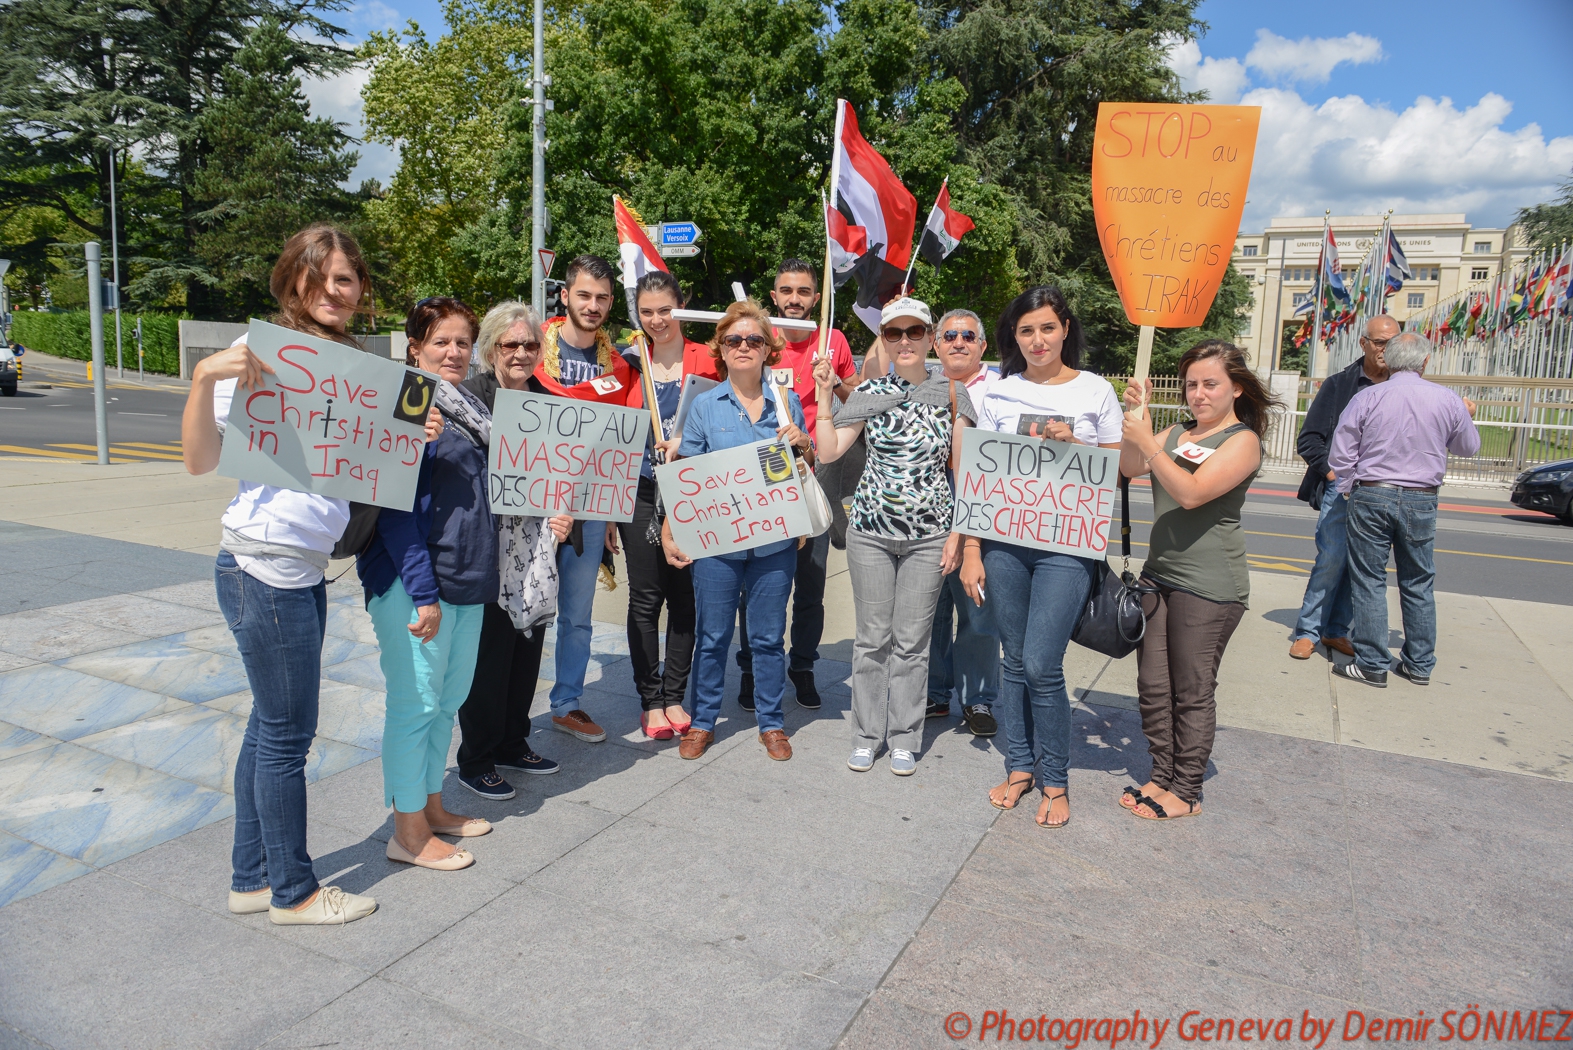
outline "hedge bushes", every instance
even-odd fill
[[[16,311],[12,314],[11,341],[45,354],[82,360],[91,360],[90,314],[86,310],[55,313]],[[178,375],[179,317],[167,314],[142,314],[144,366],[146,372],[172,375]],[[122,348],[125,367],[129,372],[137,367],[135,331],[136,315],[122,313]],[[105,362],[108,367],[114,367],[115,353],[113,314],[105,314]]]

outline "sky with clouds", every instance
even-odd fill
[[[1201,40],[1175,44],[1168,62],[1190,90],[1206,90],[1213,102],[1262,106],[1263,114],[1243,230],[1257,230],[1278,215],[1373,214],[1390,207],[1406,213],[1463,212],[1477,226],[1505,225],[1519,208],[1550,198],[1573,169],[1573,66],[1566,54],[1573,32],[1573,4],[1566,0],[1428,0],[1388,0],[1360,5],[1262,3],[1258,0],[1203,0],[1197,15],[1210,26]],[[441,33],[442,17],[438,0],[361,0],[338,17],[353,39],[415,19],[432,37]],[[344,120],[359,135],[362,70],[306,86],[315,111]],[[364,143],[355,179],[391,177],[398,159],[388,147]]]

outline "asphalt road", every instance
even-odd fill
[[[1573,605],[1573,530],[1550,516],[1521,511],[1486,489],[1478,499],[1449,494],[1441,502],[1435,551],[1438,590]],[[0,399],[0,456],[26,455],[91,461],[96,458],[92,389],[77,362],[45,362],[32,355],[25,362],[24,381],[16,397]],[[177,380],[149,377],[146,384],[117,379],[111,369],[107,389],[112,460],[180,460],[180,420],[186,385]],[[1280,475],[1262,478],[1251,490],[1243,514],[1252,569],[1307,577],[1315,557],[1315,512],[1293,497],[1298,479]],[[1132,487],[1133,554],[1144,555],[1152,514],[1149,490],[1140,482]]]

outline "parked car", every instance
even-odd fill
[[[1513,504],[1525,509],[1536,510],[1557,515],[1569,524],[1573,524],[1573,458],[1533,467],[1520,474],[1515,482],[1510,497]]]
[[[24,350],[19,346],[13,347],[0,337],[0,395],[10,397],[16,395],[22,372],[21,354]]]

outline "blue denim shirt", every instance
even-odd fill
[[[679,457],[686,458],[775,438],[777,429],[785,424],[778,421],[775,389],[771,384],[763,384],[765,405],[757,422],[751,421],[729,380],[696,397],[685,422]],[[766,557],[795,546],[797,540],[791,539],[742,551],[718,555],[727,560],[746,560],[749,556]],[[806,425],[801,403],[796,393],[788,392],[788,412],[792,422],[801,429]]]

